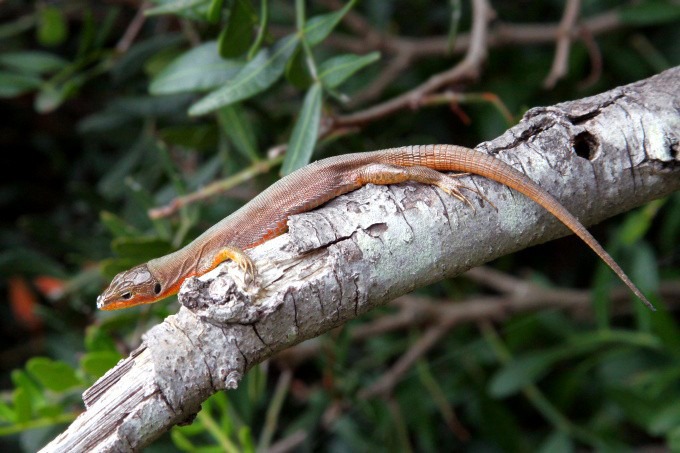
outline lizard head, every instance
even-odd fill
[[[142,304],[152,303],[164,297],[164,289],[161,284],[153,275],[146,264],[141,264],[129,270],[117,274],[107,288],[97,299],[97,308],[104,310],[113,310],[130,307]]]

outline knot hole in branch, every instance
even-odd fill
[[[599,143],[596,137],[586,130],[576,135],[573,140],[573,150],[578,156],[592,161],[596,156],[599,147]]]

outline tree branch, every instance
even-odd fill
[[[487,44],[488,24],[493,15],[487,0],[473,0],[473,22],[470,40],[465,58],[451,69],[435,75],[419,86],[390,100],[359,112],[336,117],[333,122],[333,127],[345,127],[359,125],[390,114],[407,106],[417,107],[424,96],[432,93],[456,81],[467,78],[474,78],[478,76],[480,68],[486,59],[487,53]]]
[[[353,95],[346,107],[352,108],[376,98],[399,76],[402,70],[420,59],[467,53],[473,40],[474,31],[470,33],[461,33],[457,36],[454,48],[450,48],[449,36],[418,38],[395,37],[386,34],[378,35],[374,32],[368,38],[363,36],[359,38],[340,34],[333,34],[327,40],[328,44],[337,48],[357,53],[379,50],[393,56],[392,59],[371,84],[363,90]],[[585,44],[592,50],[593,37],[624,27],[616,11],[609,11],[598,15],[583,19],[577,30],[570,29],[571,35],[564,34],[565,21],[572,18],[573,8],[565,12],[565,17],[560,24],[512,24],[500,22],[491,25],[487,32],[486,43],[489,48],[517,45],[544,44],[555,42],[559,38],[563,41],[560,59],[568,49],[565,40],[572,40],[579,36],[591,40]],[[285,35],[291,31],[273,28],[277,35]]]
[[[467,176],[464,183],[480,190],[498,209],[476,198],[474,211],[433,187],[420,185],[369,186],[333,200],[323,208],[289,219],[289,232],[249,251],[260,272],[257,286],[246,287],[234,263],[225,263],[204,277],[188,279],[178,295],[183,308],[147,333],[142,345],[83,394],[87,410],[43,451],[104,450],[138,450],[175,425],[192,418],[204,400],[217,391],[235,388],[248,369],[285,348],[318,335],[418,287],[455,275],[499,256],[567,234],[567,230],[534,203],[503,186],[479,177]],[[587,225],[680,189],[680,88],[680,68],[674,68],[657,76],[589,98],[530,110],[522,122],[500,137],[477,147],[515,166],[548,190]]]

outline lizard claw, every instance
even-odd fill
[[[461,184],[460,189],[462,189],[467,190],[474,193],[481,198],[491,205],[497,212],[499,210],[498,209],[495,205],[495,204],[490,201],[482,192],[476,189],[462,185]]]
[[[446,175],[448,184],[444,186],[440,186],[444,191],[465,203],[472,208],[476,214],[476,209],[470,201],[468,197],[464,196],[461,191],[464,190],[470,191],[484,200],[488,203],[497,211],[498,211],[497,207],[480,191],[474,188],[462,184],[452,179],[467,175],[470,173],[457,173],[455,174],[450,174]]]
[[[469,189],[463,185],[453,181],[447,181],[452,184],[449,184],[438,186],[448,194],[454,197],[468,205],[476,214],[476,209],[472,203],[470,202],[469,198],[462,194],[461,189]]]
[[[239,267],[245,275],[245,279],[250,281],[254,281],[257,276],[257,270],[255,265],[252,259],[246,255],[244,253],[235,260]]]
[[[256,280],[258,273],[257,274],[257,269],[252,259],[248,258],[248,261],[245,272],[247,278],[254,282]]]

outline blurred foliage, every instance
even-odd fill
[[[177,308],[173,301],[116,312],[95,312],[95,298],[112,274],[177,248],[262,190],[282,173],[288,173],[321,156],[418,143],[456,143],[469,146],[498,136],[529,107],[579,98],[652,75],[680,62],[680,9],[672,1],[582,1],[584,18],[610,12],[623,26],[595,38],[601,53],[602,74],[585,88],[582,83],[593,68],[586,46],[578,40],[571,50],[568,77],[550,91],[540,88],[553,60],[553,44],[493,47],[480,80],[465,86],[457,104],[446,101],[378,120],[358,130],[337,131],[316,142],[322,116],[347,110],[344,102],[367,87],[385,67],[390,57],[366,39],[364,54],[347,53],[338,42],[357,33],[342,19],[351,9],[379,32],[407,37],[445,36],[451,44],[470,27],[470,2],[446,1],[337,2],[303,2],[232,0],[156,0],[142,13],[137,2],[38,1],[6,0],[0,10],[0,131],[5,173],[0,195],[4,214],[0,225],[1,353],[0,448],[34,451],[50,440],[82,411],[81,392],[141,342],[141,335]],[[574,451],[581,448],[614,451],[663,445],[680,451],[680,333],[677,315],[656,298],[658,313],[613,314],[606,298],[615,277],[572,237],[497,260],[497,267],[509,272],[532,267],[534,279],[567,287],[594,284],[597,315],[591,322],[557,311],[516,315],[505,324],[455,328],[409,372],[390,398],[359,398],[358,391],[378,379],[428,328],[420,326],[354,343],[347,332],[390,311],[387,307],[352,322],[343,331],[321,337],[322,353],[287,374],[263,365],[250,372],[237,391],[213,395],[191,426],[178,427],[157,442],[158,448],[191,451],[253,451],[294,434],[305,433],[301,450],[355,450]],[[676,195],[604,224],[596,232],[644,290],[653,294],[660,282],[679,278],[680,197]],[[507,23],[559,23],[564,1],[493,2],[499,19]],[[458,55],[439,55],[415,61],[383,91],[383,101],[405,92],[460,60]],[[147,211],[205,187],[231,187],[230,191],[205,203],[184,205],[174,217],[151,219]],[[440,298],[464,297],[482,289],[462,279],[423,289],[422,294]],[[265,151],[288,146],[284,159]]]

